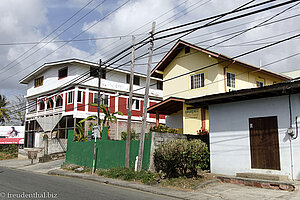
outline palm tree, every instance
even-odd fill
[[[117,117],[115,116],[116,114],[123,115],[123,113],[119,111],[118,111],[111,113],[109,107],[105,104],[101,104],[100,106],[100,110],[105,114],[104,119],[100,119],[100,123],[102,124],[102,127],[107,126],[109,130],[110,128],[109,122],[113,123],[117,122]],[[98,118],[97,116],[93,115],[94,116],[89,116],[86,118],[80,121],[76,124],[78,130],[78,134],[76,130],[75,133],[75,141],[86,141],[86,137],[84,135],[83,123],[86,121],[91,120],[97,120]],[[96,104],[91,104],[89,105],[98,106],[97,104]],[[92,126],[93,126],[93,124],[89,124]],[[102,135],[102,130],[100,132]],[[91,128],[90,126],[89,128]]]
[[[6,108],[5,108],[9,103],[6,98],[5,96],[0,94],[0,124],[4,124],[7,119],[8,123],[10,121],[9,110]]]
[[[123,113],[119,111],[118,111],[111,113],[109,108],[108,105],[104,104],[101,104],[100,107],[100,109],[104,114],[105,115],[103,120],[100,120],[101,124],[102,122],[102,127],[107,126],[109,130],[110,127],[109,122],[113,123],[117,122],[117,117],[115,116],[116,114],[123,115]],[[84,121],[91,120],[97,120],[97,116],[90,116],[80,121],[79,123],[83,123]],[[89,104],[93,106],[99,106],[96,104]]]

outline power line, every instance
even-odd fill
[[[57,30],[63,26],[79,13],[84,9],[91,3],[95,0],[92,0],[90,1],[84,6],[76,12],[69,18],[52,31],[38,43],[33,46],[29,49],[23,53],[14,60],[8,64],[0,70],[1,71],[6,68],[10,65],[15,62],[20,58],[24,56],[24,55],[30,51],[39,44],[45,40],[51,35],[57,31]],[[64,32],[60,33],[60,36],[62,33]],[[69,29],[71,27],[70,25]],[[15,66],[14,64],[13,68]],[[65,32],[67,29],[64,31]]]
[[[129,2],[131,0],[127,0],[127,1],[119,6],[119,7],[108,14],[104,16],[104,17],[99,20],[98,20],[86,29],[81,32],[70,40],[71,42],[74,38],[75,39],[93,27],[101,21],[110,15],[114,12],[115,12]],[[49,56],[55,52],[69,43],[70,42],[66,42],[66,43],[57,48],[53,51],[47,54],[47,55],[40,59],[35,62],[29,66],[28,67],[37,63]],[[14,76],[15,76],[25,70],[21,70],[12,75],[7,77],[8,78],[3,79],[2,81],[4,81]]]
[[[236,20],[239,19],[250,16],[256,14],[273,9],[293,3],[300,0],[291,0],[286,2],[278,4],[264,8],[254,11],[239,15],[239,16],[232,17],[227,19],[212,23],[203,25],[198,27],[192,28],[186,30],[180,31],[163,36],[159,37],[156,38],[156,40],[162,39],[164,38],[173,36],[185,33],[192,31],[194,31],[211,26],[216,25],[230,21]]]
[[[267,22],[284,13],[294,7],[300,4],[300,2],[299,2],[295,4],[274,15],[260,23],[237,34],[232,36],[231,37],[221,41],[209,46],[208,48],[210,48],[222,43],[226,42],[243,34],[253,29],[257,28],[261,26]]]
[[[241,6],[235,9],[236,10],[237,10],[247,5],[252,2],[254,1],[252,0],[251,1],[245,4],[244,4]],[[223,17],[227,15],[222,15],[224,16],[221,16],[215,19],[210,22],[208,22],[208,24],[214,22]],[[124,52],[122,52],[118,54],[117,55],[116,57],[122,54]],[[143,44],[140,46],[135,49],[137,49],[144,45],[146,43]],[[111,70],[111,71],[115,69],[121,67],[119,66],[115,68]],[[192,33],[190,32],[191,33],[186,33],[185,35]],[[86,75],[82,75],[83,77]],[[144,41],[145,40],[141,41],[144,42]],[[119,60],[115,61],[116,62]],[[194,32],[193,30],[192,32]]]
[[[131,35],[120,35],[118,36],[113,36],[103,37],[87,38],[83,39],[65,40],[60,40],[45,42],[22,42],[4,43],[0,43],[0,46],[11,46],[24,45],[35,44],[39,44],[48,43],[46,44],[53,43],[57,43],[74,42],[91,41],[100,40],[104,40],[120,38],[131,37]],[[145,35],[143,34],[134,34],[137,35]]]

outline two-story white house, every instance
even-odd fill
[[[43,147],[43,137],[46,133],[50,141],[56,139],[60,143],[65,141],[67,137],[67,130],[76,128],[76,123],[84,118],[93,115],[97,115],[97,107],[89,104],[96,102],[97,96],[98,80],[97,73],[98,64],[77,59],[70,59],[68,60],[58,61],[50,63],[46,63],[20,80],[21,84],[27,84],[26,103],[27,101],[25,132],[25,147]],[[127,126],[129,79],[130,71],[119,69],[107,68],[102,72],[101,85],[102,102],[108,105],[111,112],[119,111],[123,113],[123,116],[117,115],[117,122],[111,125],[109,134],[112,139],[121,139],[121,131],[126,131]],[[144,100],[144,89],[146,78],[144,74],[135,73],[134,80],[134,86],[132,120],[132,128],[138,133],[141,129],[142,112]],[[160,78],[151,78],[149,96],[149,106],[156,104],[162,100],[162,83]],[[157,122],[155,114],[148,114],[147,119],[147,124],[148,128]],[[159,123],[165,123],[164,116],[160,116]],[[59,152],[59,148],[55,150],[50,148],[49,153]],[[105,115],[101,113],[101,119]]]

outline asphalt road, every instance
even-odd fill
[[[134,199],[143,200],[150,200],[148,199],[162,200],[175,199],[165,196],[157,195],[140,191],[108,185],[90,181],[73,178],[54,176],[47,175],[29,172],[27,171],[4,168],[0,167],[0,200],[9,199],[64,199],[77,200],[91,200],[95,199],[100,200],[112,200],[125,199],[136,200]]]

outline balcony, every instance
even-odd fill
[[[46,109],[37,111],[31,111],[26,113],[26,119],[38,117],[40,116],[51,115],[59,114],[63,112],[63,107],[61,106],[53,108],[50,109]]]

